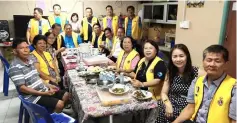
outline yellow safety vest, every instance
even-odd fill
[[[60,24],[63,31],[64,29],[64,27],[67,21],[67,16],[66,15],[61,13],[60,16],[58,16],[61,20],[61,24]],[[51,26],[51,28],[54,23],[55,25],[55,17],[57,17],[53,14],[49,16],[48,15],[48,19]]]
[[[101,45],[103,40],[102,39],[104,32],[101,32],[98,38],[97,42],[97,46],[100,51],[102,49],[98,46]],[[91,43],[92,41],[92,46],[94,46],[96,35],[94,31],[92,34],[92,40]]]
[[[110,41],[107,37],[106,40],[106,46],[109,50],[110,52],[114,46],[114,45],[116,41],[116,37],[114,36],[113,35],[112,42],[112,47],[110,47],[109,43],[110,45]]]
[[[62,35],[59,34],[57,37],[57,50],[61,48],[62,42],[62,38],[61,40],[62,36]]]
[[[208,123],[231,123],[231,120],[228,115],[229,113],[229,104],[230,106],[232,88],[235,86],[236,80],[233,78],[227,75],[226,77],[219,86],[215,93],[210,105],[208,113],[207,122]],[[204,85],[203,81],[205,76],[204,76],[197,78],[197,82],[196,82],[194,91],[195,95],[194,99],[195,101],[195,111],[193,115],[192,116],[191,120],[195,120],[196,117],[202,103],[204,90]]]
[[[159,61],[162,61],[162,59],[160,59],[160,58],[156,56],[154,60],[152,62],[148,68],[146,72],[146,76],[147,82],[148,82],[154,79],[154,69],[156,65]],[[153,95],[153,97],[152,98],[156,100],[159,100],[160,98],[161,90],[164,82],[162,80],[159,84],[153,87],[148,87],[148,89]],[[144,61],[145,63],[145,58],[143,58],[139,61],[137,70],[136,72],[136,76],[141,67],[143,63]]]
[[[89,25],[87,18],[85,18],[87,17],[83,18],[82,22],[83,20],[82,30],[81,34],[83,34],[83,40],[88,40],[89,36],[88,38],[88,23]],[[95,17],[93,17],[92,19],[91,26],[93,31],[93,25],[97,23],[98,21],[99,20]]]
[[[39,34],[39,21],[34,18],[30,19],[30,41],[32,42],[35,36]],[[41,19],[42,23],[42,35],[43,35],[47,32],[49,31],[50,27],[47,25],[49,24],[44,22],[49,22],[45,19],[43,18]]]
[[[73,39],[73,42],[76,49],[78,47],[78,42],[77,42],[77,39],[78,39],[78,34],[77,33],[72,32],[72,39]],[[62,32],[60,35],[62,35],[65,42],[65,35],[66,35],[65,32]],[[58,44],[58,47],[60,47],[61,46],[61,44]],[[60,46],[59,45],[60,45]]]
[[[131,68],[131,64],[133,59],[138,55],[139,55],[138,52],[133,49],[128,55],[125,59],[124,61],[123,68],[125,70],[130,70]],[[117,61],[117,69],[119,69],[120,68],[122,59],[125,52],[123,51],[125,50],[121,50],[118,56]]]
[[[40,70],[47,75],[50,76],[50,75],[47,63],[45,62],[48,62],[49,66],[50,67],[54,69],[53,60],[53,58],[52,58],[50,53],[44,51],[43,53],[47,61],[45,61],[35,50],[33,51],[32,52],[32,53],[37,59],[40,65]],[[44,80],[44,82],[48,83],[50,81],[48,80]]]
[[[132,32],[131,36],[136,40],[140,40],[142,36],[141,34],[141,30],[139,26],[139,16],[135,16],[132,20]],[[125,34],[126,34],[128,23],[128,19],[130,18],[126,17],[125,20]]]
[[[113,16],[112,19],[112,29],[115,36],[117,35],[118,25],[119,27],[119,21],[118,16]],[[107,17],[104,17],[103,20],[103,27],[104,29],[107,28]]]

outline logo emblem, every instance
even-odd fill
[[[223,97],[220,97],[218,101],[218,105],[221,106],[223,105]]]
[[[162,77],[163,73],[161,72],[159,72],[157,73],[158,77]]]
[[[127,63],[130,63],[130,60],[128,60]]]

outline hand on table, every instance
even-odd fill
[[[131,82],[134,87],[142,87],[142,84],[139,80],[133,79],[132,78]]]

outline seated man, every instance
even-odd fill
[[[72,29],[72,25],[70,24],[65,24],[64,30],[65,31],[60,34],[60,36],[61,34],[63,39],[61,40],[65,42],[64,43],[67,49],[68,48],[76,48],[78,47],[81,42],[82,44],[82,40],[80,36],[81,35],[77,35],[79,34],[73,32]]]
[[[200,77],[193,81],[189,89],[188,94],[187,100],[188,104],[184,109],[179,116],[173,123],[230,123],[236,123],[236,79],[233,78],[226,74],[225,70],[228,59],[228,51],[223,46],[219,45],[212,45],[204,50],[203,55],[203,67],[207,74],[206,76]]]
[[[15,57],[10,66],[9,71],[9,76],[12,80],[16,87],[24,98],[29,101],[43,106],[49,109],[54,109],[55,112],[61,112],[64,107],[65,103],[67,103],[67,102],[69,98],[69,93],[59,90],[56,86],[49,84],[45,84],[41,79],[35,67],[34,66],[33,62],[30,58],[30,53],[28,45],[26,40],[21,40],[17,39],[13,42],[12,46]]]

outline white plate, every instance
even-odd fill
[[[135,90],[132,95],[133,97],[139,100],[146,100],[152,98],[152,93],[148,91],[142,90]],[[139,91],[143,91],[141,92],[146,96],[143,98],[139,98],[135,96],[135,93]]]
[[[128,92],[129,91],[129,87],[126,85],[120,84],[116,84],[111,88],[109,88],[109,92],[116,95],[122,95]],[[112,90],[118,88],[123,88],[124,90],[124,92],[122,93],[118,93],[112,92],[114,91]]]

